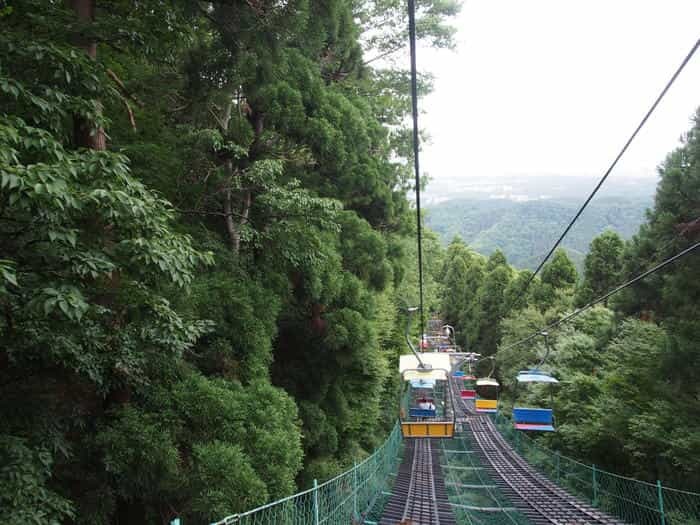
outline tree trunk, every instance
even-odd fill
[[[234,211],[234,196],[230,186],[235,176],[239,176],[238,170],[234,170],[233,159],[226,159],[224,166],[224,172],[226,180],[229,185],[225,192],[224,205],[224,217],[226,229],[229,237],[229,243],[231,250],[235,253],[239,253],[240,249],[241,235],[242,228],[248,221],[253,199],[252,190],[246,190],[242,197],[242,202],[239,210]],[[258,113],[253,113],[250,118],[254,133],[254,139],[249,150],[248,163],[252,162],[258,154],[260,143],[259,139],[263,131],[263,116]],[[226,106],[219,122],[222,129],[222,134],[226,135],[232,111],[233,101],[231,100]]]
[[[241,233],[242,227],[247,223],[252,202],[252,195],[250,191],[245,192],[240,213],[234,212],[233,199],[231,189],[226,190],[224,205],[225,222],[228,235],[229,235],[229,242],[231,249],[234,253],[238,253],[240,249]]]
[[[106,150],[106,136],[103,128],[78,115],[74,116],[74,142],[77,147],[84,147],[95,150]],[[75,12],[79,20],[83,22],[90,23],[94,20],[95,10],[95,0],[69,0],[69,5]],[[81,38],[75,43],[80,47],[94,60],[97,52],[97,43]]]

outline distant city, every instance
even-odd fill
[[[574,199],[579,198],[582,202],[598,181],[597,177],[538,175],[526,176],[480,177],[471,177],[467,179],[456,176],[431,179],[422,197],[427,208],[450,200],[463,199],[491,200],[496,199],[520,202],[555,199]],[[600,197],[622,196],[629,198],[645,198],[654,195],[657,180],[655,176],[618,178],[613,173],[599,192]]]

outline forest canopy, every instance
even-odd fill
[[[53,524],[168,523],[177,515],[187,523],[207,523],[307,487],[313,478],[326,479],[369,453],[394,425],[397,382],[394,371],[404,323],[402,309],[417,297],[413,259],[414,213],[405,195],[410,187],[409,101],[406,46],[407,16],[403,2],[181,0],[166,2],[159,0],[6,0],[0,2],[0,262],[0,421],[0,500],[4,524]],[[417,32],[426,45],[451,48],[453,32],[447,20],[458,11],[456,1],[420,1]],[[420,77],[420,93],[428,92],[429,78]]]

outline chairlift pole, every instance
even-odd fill
[[[544,356],[541,361],[537,366],[540,367],[545,363],[550,353],[550,348],[549,341],[548,337],[549,335],[547,331],[543,331],[539,333],[544,337],[546,351]],[[554,403],[553,392],[553,386],[550,382],[549,388],[550,398],[550,402],[553,406]]]
[[[547,331],[543,331],[539,333],[544,337],[546,351],[544,356],[540,362],[537,366],[538,368],[545,364],[550,352],[550,347],[548,337],[549,335]]]
[[[424,369],[428,368],[423,362],[419,354],[411,342],[410,337],[410,333],[411,315],[419,309],[416,307],[410,307],[407,309],[408,315],[405,337],[406,335],[406,341],[409,347],[418,361],[419,364],[418,369]],[[421,334],[421,341],[422,339],[422,332]]]

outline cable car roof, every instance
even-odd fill
[[[416,356],[409,354],[400,356],[399,370],[404,380],[413,380],[417,379],[432,380],[447,380],[448,375],[450,368],[450,354],[444,353],[429,352],[427,353],[419,353],[420,359],[428,367],[425,369],[419,369],[420,364]]]
[[[544,371],[536,369],[529,369],[531,370],[520,371],[515,379],[520,383],[534,382],[547,383],[558,383],[559,381],[548,373]]]
[[[496,387],[500,386],[498,381],[497,380],[493,378],[488,377],[486,378],[481,378],[476,381],[476,385],[479,386],[492,386]]]

